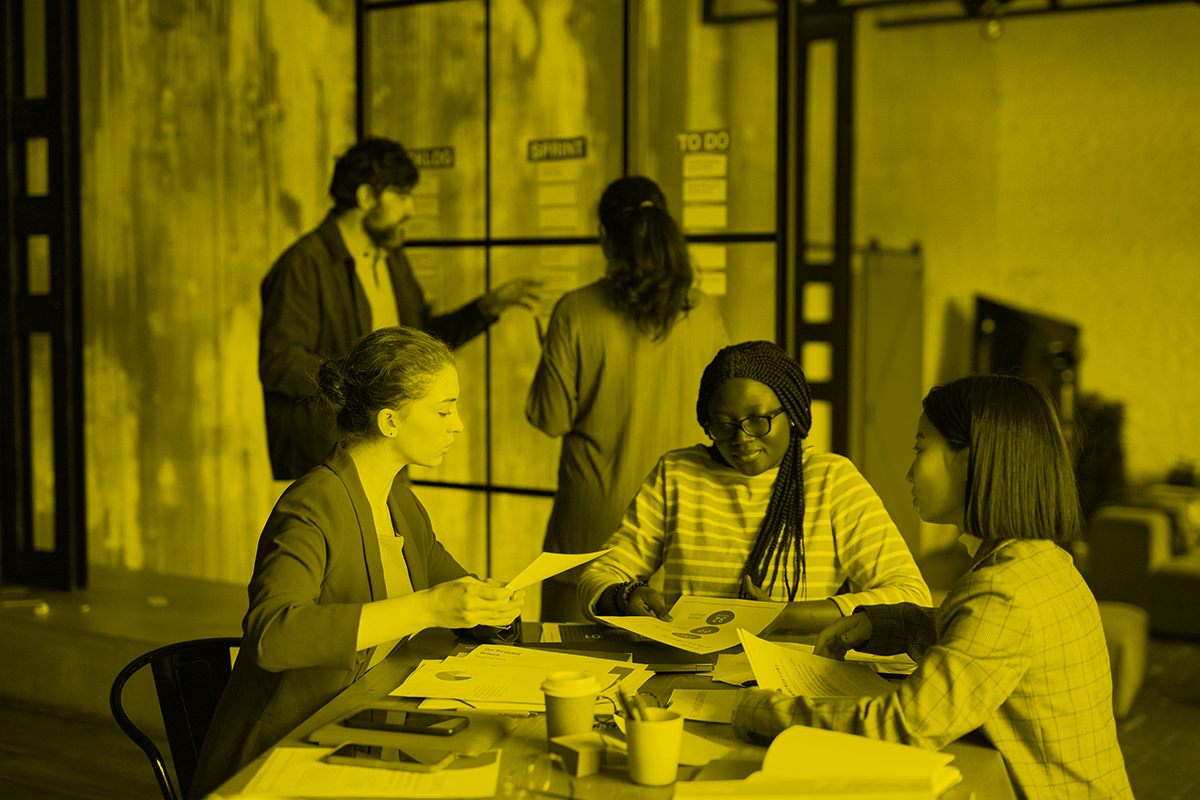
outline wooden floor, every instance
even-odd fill
[[[67,718],[54,711],[0,701],[0,799],[11,800],[152,800],[162,797],[148,760],[113,720],[78,716]]]

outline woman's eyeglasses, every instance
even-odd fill
[[[772,414],[764,416],[760,415],[747,417],[735,422],[711,422],[704,427],[708,435],[716,442],[722,442],[734,438],[740,430],[753,437],[761,437],[767,435],[771,429],[772,421],[778,416],[785,412],[782,408]]]

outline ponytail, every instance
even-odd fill
[[[693,273],[684,236],[667,210],[665,197],[657,185],[647,177],[631,176],[614,181],[606,190],[600,201],[600,218],[607,237],[606,250],[611,266],[608,279],[615,307],[635,320],[640,330],[659,340],[666,335],[680,315],[692,308],[688,296],[693,280]]]

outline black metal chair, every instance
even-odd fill
[[[201,747],[210,725],[218,702],[231,674],[231,650],[240,647],[240,638],[223,637],[185,641],[168,645],[143,654],[131,662],[115,677],[110,694],[110,706],[114,717],[121,728],[147,754],[165,800],[177,800],[186,795],[194,776]],[[177,792],[158,748],[150,738],[130,720],[123,707],[122,696],[125,684],[139,669],[150,664],[179,788]]]

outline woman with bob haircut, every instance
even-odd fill
[[[1082,526],[1071,456],[1056,413],[1045,392],[1019,377],[977,374],[932,390],[924,401],[916,437],[916,456],[907,476],[922,520],[958,526],[973,563],[937,610],[910,604],[861,606],[820,633],[816,653],[841,660],[849,648],[881,655],[908,653],[919,665],[895,692],[880,697],[812,699],[756,689],[743,698],[733,717],[736,733],[746,740],[765,744],[790,725],[801,724],[936,750],[977,728],[1001,754],[1020,798],[1133,798],[1113,718],[1110,664],[1097,603],[1062,545],[1076,538]]]

